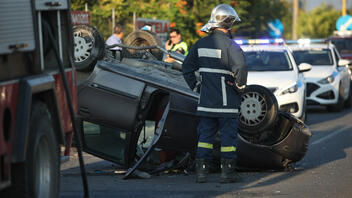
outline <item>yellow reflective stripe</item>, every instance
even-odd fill
[[[232,146],[227,146],[229,147],[221,147],[221,152],[232,152],[236,151],[236,147]]]
[[[198,142],[198,147],[210,149],[213,149],[213,144],[201,142]]]

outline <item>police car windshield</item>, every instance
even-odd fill
[[[335,46],[339,52],[340,53],[342,54],[347,53],[352,53],[352,38],[335,38],[331,39],[331,41]]]
[[[292,70],[292,66],[290,61],[286,52],[278,51],[279,52],[265,51],[246,51],[245,53],[244,51],[245,60],[248,67],[248,71],[285,71]]]
[[[308,50],[294,50],[293,53],[294,58],[297,64],[298,65],[302,63],[307,63],[312,65],[313,66],[324,66],[333,65],[333,62],[331,52],[329,49],[310,49]]]

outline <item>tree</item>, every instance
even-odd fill
[[[183,40],[190,45],[206,34],[201,32],[200,29],[209,20],[212,9],[217,5],[223,3],[233,6],[240,17],[242,21],[236,24],[233,34],[248,37],[254,37],[265,32],[268,21],[272,19],[281,18],[288,10],[283,6],[284,0],[196,0],[100,0],[96,1],[90,0],[89,5],[91,24],[101,32],[106,39],[111,33],[111,10],[115,7],[115,15],[116,21],[125,25],[126,35],[132,31],[133,27],[133,13],[136,12],[136,17],[161,19],[170,21],[172,27],[178,28],[182,34]],[[85,0],[72,0],[72,10],[83,10]]]
[[[340,12],[330,6],[325,5],[327,4],[323,4],[318,7],[314,9],[309,13],[300,13],[297,30],[299,37],[304,38],[323,38],[327,37],[331,35],[335,29],[335,25],[337,20],[340,15]]]

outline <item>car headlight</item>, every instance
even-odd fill
[[[298,85],[297,84],[293,85],[294,86],[287,88],[289,89],[284,89],[286,90],[282,91],[280,95],[283,95],[289,93],[293,93],[297,92],[298,88]]]
[[[333,74],[323,79],[318,81],[318,83],[323,84],[333,83],[335,79],[335,76],[337,75]]]

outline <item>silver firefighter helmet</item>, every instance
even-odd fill
[[[219,27],[219,28],[223,28],[228,30],[232,28],[233,24],[237,21],[241,21],[241,20],[235,10],[235,9],[230,6],[226,4],[222,4],[218,5],[212,10],[210,19],[207,24],[204,25],[200,30],[204,32],[208,32],[212,29]]]

